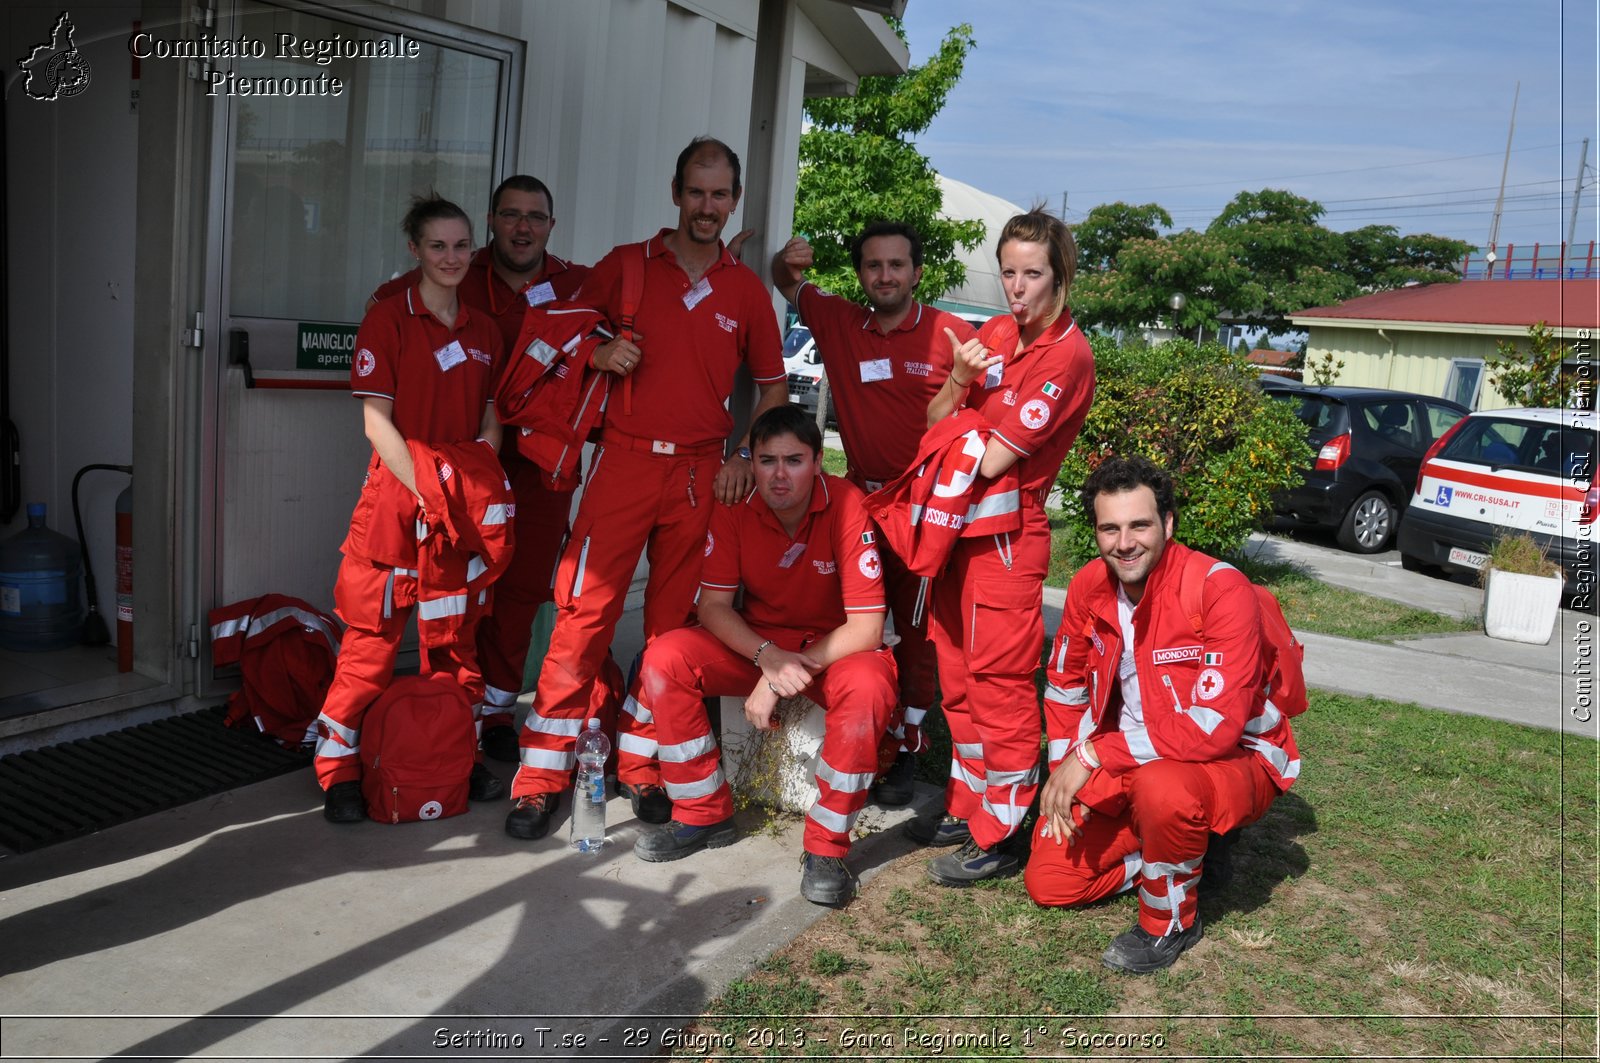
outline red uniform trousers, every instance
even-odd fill
[[[516,700],[521,693],[533,622],[539,607],[553,598],[552,583],[568,525],[573,490],[552,490],[547,476],[512,447],[501,449],[501,461],[511,484],[517,507],[514,521],[515,551],[510,565],[495,584],[492,611],[481,620],[477,629],[477,650],[485,684],[482,729],[512,724]]]
[[[345,557],[341,562],[334,590],[337,614],[346,624],[334,675],[315,726],[319,735],[314,762],[319,784],[326,789],[337,783],[361,779],[359,752],[361,723],[368,708],[387,688],[392,677],[397,650],[409,616],[417,601],[417,580],[410,572]],[[483,684],[476,660],[472,625],[477,621],[470,607],[457,642],[428,651],[427,670],[452,674],[475,704],[483,697]]]
[[[666,633],[646,648],[634,700],[654,717],[663,783],[674,804],[674,819],[689,825],[715,824],[733,815],[732,795],[720,766],[720,753],[702,700],[709,696],[747,696],[761,678],[761,670],[701,627],[689,627]],[[804,850],[817,855],[843,857],[850,848],[850,833],[876,774],[878,742],[895,708],[896,686],[892,653],[882,649],[848,655],[819,673],[804,694],[826,710],[824,737],[816,779],[820,795],[806,816]],[[803,633],[778,629],[756,629],[783,649],[799,650],[804,638]]]
[[[533,704],[519,733],[520,765],[512,786],[512,797],[562,791],[575,764],[574,743],[590,707],[595,680],[608,658],[611,643],[641,551],[650,561],[643,616],[645,641],[688,624],[698,587],[716,475],[721,466],[721,444],[679,449],[672,455],[649,452],[651,443],[609,431],[591,466],[588,483],[556,576],[557,619]],[[618,714],[617,771],[621,782],[636,786],[660,784],[652,722],[625,712]]]
[[[967,820],[974,840],[986,850],[1016,832],[1038,789],[1042,720],[1034,680],[1043,648],[1042,590],[1050,553],[1049,525],[1041,507],[1025,500],[1022,513],[1024,525],[1017,533],[958,540],[945,571],[933,581],[933,630],[943,708],[954,746],[945,806],[951,815]]]
[[[920,752],[926,746],[921,729],[926,712],[937,696],[935,647],[931,638],[932,583],[924,594],[922,577],[910,572],[887,544],[880,539],[876,544],[882,565],[884,590],[898,643],[893,649],[899,680],[899,705],[903,710],[903,718],[897,723],[891,720],[889,759],[898,751]]]
[[[1024,881],[1031,897],[1041,905],[1070,906],[1090,903],[1139,884],[1139,926],[1159,937],[1193,925],[1198,901],[1198,884],[1210,832],[1222,834],[1260,819],[1278,794],[1263,760],[1242,749],[1224,759],[1211,762],[1152,761],[1116,778],[1098,769],[1079,795],[1094,809],[1077,840],[1070,846],[1041,835],[1035,838]]]

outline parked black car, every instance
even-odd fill
[[[1340,546],[1358,553],[1378,553],[1390,542],[1412,495],[1423,456],[1435,440],[1470,411],[1458,403],[1438,397],[1374,388],[1311,386],[1292,381],[1262,379],[1263,392],[1275,400],[1294,404],[1298,418],[1307,425],[1309,442],[1317,452],[1312,468],[1305,470],[1305,482],[1274,500],[1277,517],[1294,524],[1335,529]]]

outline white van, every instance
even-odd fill
[[[1592,608],[1600,534],[1600,488],[1595,477],[1598,414],[1590,410],[1504,409],[1476,412],[1461,420],[1437,441],[1424,457],[1413,498],[1400,528],[1398,545],[1405,568],[1439,567],[1451,572],[1482,569],[1495,536],[1507,530],[1529,533],[1565,571],[1565,589],[1576,609]]]

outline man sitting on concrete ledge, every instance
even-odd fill
[[[1040,795],[1039,826],[1025,880],[1029,895],[1041,905],[1084,905],[1139,885],[1139,922],[1112,941],[1102,958],[1106,966],[1136,974],[1167,968],[1203,935],[1197,904],[1203,863],[1223,855],[1207,845],[1258,819],[1299,774],[1300,760],[1288,719],[1263,691],[1267,651],[1256,593],[1239,570],[1172,541],[1176,516],[1171,476],[1142,458],[1108,459],[1086,479],[1080,495],[1102,555],[1074,575],[1047,668],[1046,712],[1051,774]]]
[[[880,560],[859,489],[820,470],[821,434],[801,408],[789,404],[764,412],[750,428],[756,490],[732,506],[716,506],[706,540],[697,625],[662,634],[647,646],[630,708],[637,719],[655,718],[663,783],[673,803],[673,821],[637,841],[635,855],[648,862],[672,861],[735,841],[732,798],[702,698],[745,695],[745,715],[756,729],[773,729],[778,700],[801,694],[825,708],[825,730],[816,778],[819,795],[806,816],[801,893],[815,904],[840,905],[855,895],[856,881],[844,863],[853,825],[877,771],[878,740],[895,708],[898,694],[893,656],[881,644],[885,609]],[[733,606],[742,585],[742,607]]]

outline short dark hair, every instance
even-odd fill
[[[815,455],[820,455],[822,448],[822,434],[813,416],[796,404],[785,404],[768,410],[755,420],[750,429],[750,445],[751,449],[768,440],[786,434],[791,435],[810,447]]]
[[[1159,516],[1163,519],[1176,515],[1174,485],[1170,474],[1144,457],[1134,455],[1129,457],[1114,456],[1107,459],[1086,478],[1080,492],[1080,501],[1091,528],[1097,524],[1095,501],[1100,494],[1118,494],[1134,490],[1141,486],[1150,488],[1154,494]]]
[[[553,195],[547,185],[537,178],[526,174],[514,174],[504,179],[495,189],[491,197],[490,214],[496,213],[502,193],[508,190],[513,190],[530,194],[543,193],[546,199],[549,212],[553,218],[555,211]]]
[[[470,237],[472,230],[471,219],[458,205],[439,196],[437,192],[431,189],[426,193],[413,197],[412,204],[400,226],[413,244],[421,241],[423,227],[433,220],[456,218],[466,223]]]
[[[725,142],[707,135],[703,135],[695,138],[681,151],[677,159],[672,187],[676,194],[681,194],[685,171],[688,165],[702,154],[723,156],[730,165],[733,173],[733,191],[737,194],[741,189],[741,164],[738,156]]]
[[[853,267],[859,274],[863,257],[865,243],[870,239],[886,236],[902,236],[909,242],[913,267],[920,268],[923,263],[923,252],[922,239],[917,229],[908,223],[882,220],[871,223],[863,229],[851,245],[850,253]]]

